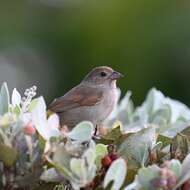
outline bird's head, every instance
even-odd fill
[[[122,77],[124,76],[122,74],[118,72],[113,70],[112,68],[105,66],[100,66],[102,67],[98,67],[94,68],[91,72],[89,72],[82,82],[87,83],[90,85],[99,85],[105,87],[115,87],[116,85],[116,81]]]

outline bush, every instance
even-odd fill
[[[41,189],[52,189],[56,190],[60,189],[75,190],[81,189],[85,190],[90,189],[95,189],[99,190],[108,189],[117,190],[121,189],[130,190],[154,190],[158,189],[169,190],[180,188],[185,190],[190,188],[190,172],[189,135],[190,110],[184,104],[166,97],[160,92],[155,89],[150,90],[144,103],[139,108],[134,108],[132,100],[130,98],[132,92],[128,92],[124,98],[118,104],[113,112],[105,123],[106,131],[98,138],[94,138],[94,127],[90,122],[86,121],[79,124],[70,131],[60,130],[59,123],[59,117],[55,114],[47,114],[46,109],[46,105],[43,97],[33,98],[37,95],[35,86],[25,91],[23,99],[18,91],[14,89],[10,100],[9,92],[6,83],[1,86],[0,97],[0,189],[8,190],[17,189]]]

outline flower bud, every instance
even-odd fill
[[[150,181],[152,182],[150,182],[153,187],[156,188],[163,188],[167,186],[167,179],[161,178],[156,178],[152,180]]]

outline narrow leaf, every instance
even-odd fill
[[[9,107],[10,101],[9,93],[7,85],[7,83],[3,83],[3,84],[0,91],[0,115],[3,115],[9,111]]]

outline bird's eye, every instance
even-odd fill
[[[101,77],[106,77],[108,75],[104,72],[102,72],[100,73]]]

